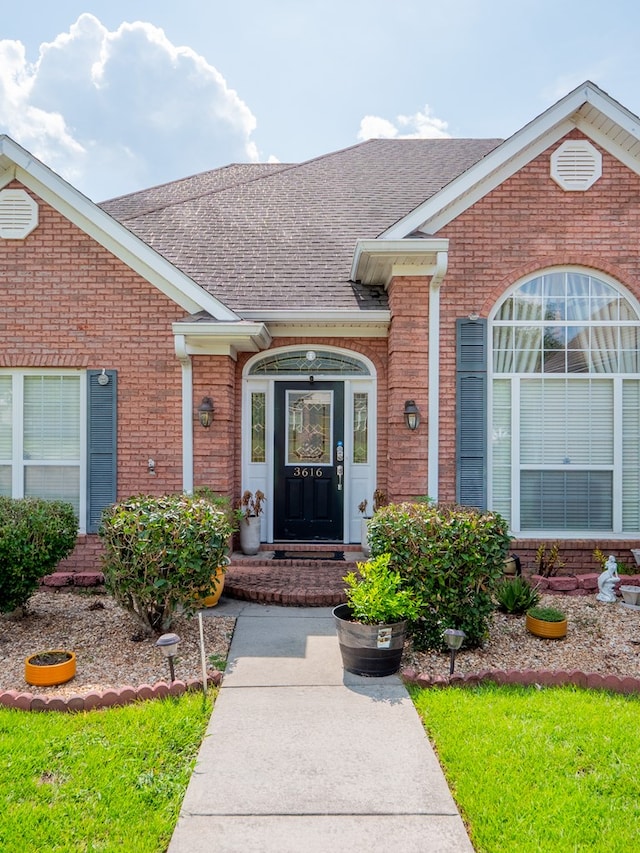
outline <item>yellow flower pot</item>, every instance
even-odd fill
[[[51,686],[65,683],[74,677],[76,673],[76,653],[63,650],[46,650],[31,655],[25,659],[25,681],[29,684],[39,686]]]
[[[567,632],[567,620],[552,622],[539,619],[526,614],[526,627],[529,632],[536,636],[547,639],[559,639],[565,637]]]
[[[200,592],[205,593],[198,601],[200,607],[213,607],[217,605],[221,596],[223,590],[226,570],[228,563],[228,558],[226,558],[227,562],[223,565],[218,567],[216,572],[211,577],[212,583],[211,590],[204,589]]]

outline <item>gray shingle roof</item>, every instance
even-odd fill
[[[229,166],[105,202],[101,207],[233,310],[381,308],[380,292],[348,281],[356,239],[373,239],[495,148],[501,140],[423,139],[417,140],[374,140],[300,164],[244,164]]]

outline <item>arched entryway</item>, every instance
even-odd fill
[[[243,370],[243,400],[242,489],[262,490],[267,497],[262,527],[262,541],[358,542],[360,537],[360,514],[357,507],[365,498],[370,501],[375,485],[376,463],[376,376],[373,364],[359,353],[334,347],[295,347],[280,348],[252,358]]]

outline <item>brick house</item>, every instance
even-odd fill
[[[237,164],[95,205],[7,137],[0,137],[0,287],[4,333],[0,362],[0,494],[60,497],[73,501],[79,516],[79,544],[68,566],[80,570],[95,566],[100,510],[118,496],[188,490],[204,484],[237,500],[244,489],[265,491],[262,541],[356,542],[360,536],[359,503],[380,487],[393,501],[422,496],[496,509],[509,519],[519,553],[531,556],[540,540],[560,540],[569,569],[594,571],[593,547],[627,557],[640,527],[640,120],[588,81],[508,139],[374,140],[300,164]],[[213,408],[211,425],[203,427],[200,415]]]

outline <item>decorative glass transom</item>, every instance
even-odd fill
[[[493,368],[495,373],[640,373],[640,328],[637,312],[628,300],[613,286],[593,276],[579,272],[553,272],[536,277],[523,284],[506,299],[497,312],[493,326]]]
[[[329,375],[370,375],[368,369],[364,363],[358,359],[344,354],[318,350],[296,350],[271,354],[255,363],[249,370],[249,375]]]

